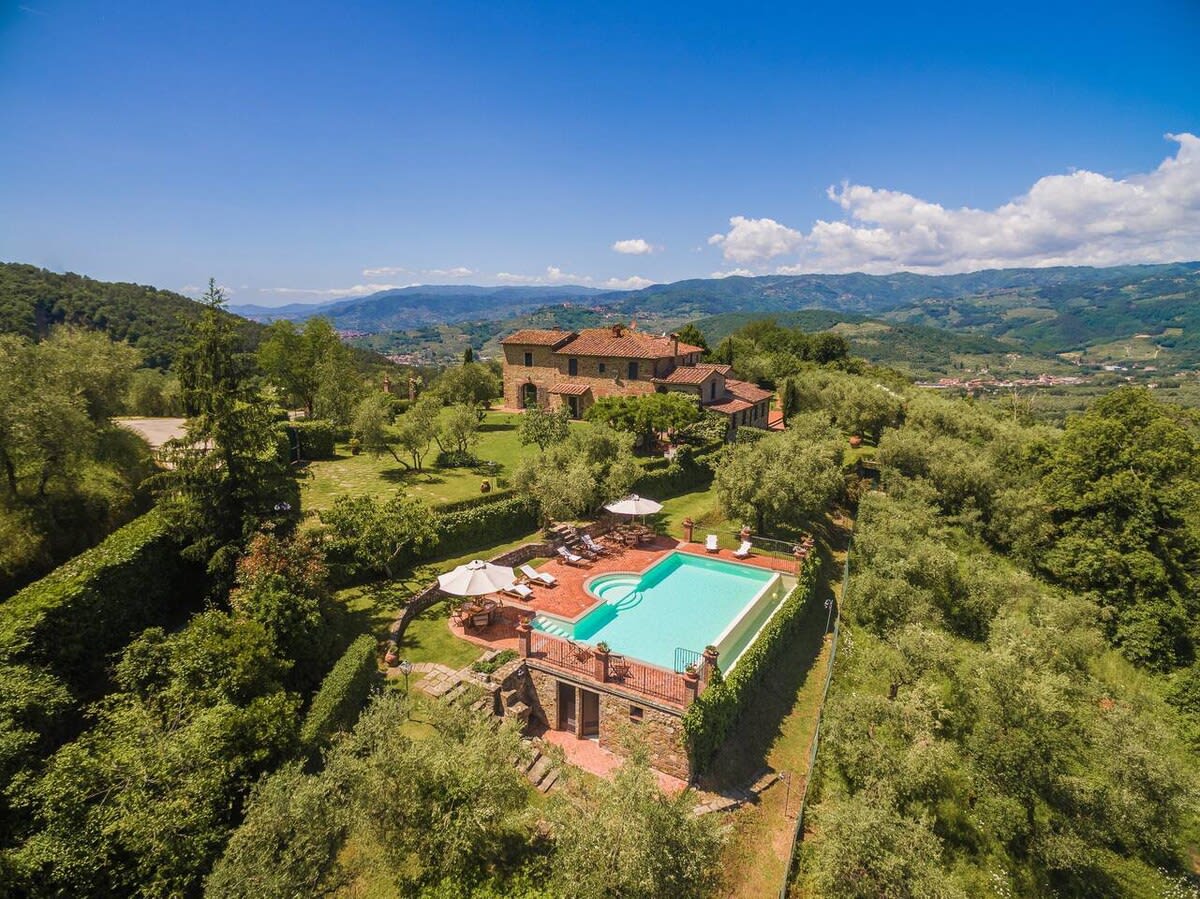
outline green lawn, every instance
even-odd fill
[[[434,442],[427,457],[425,469],[419,472],[408,469],[388,454],[373,458],[370,454],[351,455],[346,445],[339,445],[337,458],[309,463],[301,482],[301,502],[303,511],[318,511],[328,508],[340,495],[388,497],[400,490],[433,504],[456,501],[479,495],[481,482],[487,475],[484,470],[463,468],[439,469],[431,468],[438,450]],[[521,445],[517,438],[518,414],[488,411],[480,430],[481,439],[475,453],[482,461],[499,464],[498,476],[502,479],[510,475],[518,460],[533,449]]]
[[[397,578],[343,589],[335,595],[347,610],[348,619],[356,629],[354,633],[371,632],[383,640],[409,598],[433,582],[438,575],[475,558],[488,558],[540,538],[540,531],[532,531],[501,543],[477,548],[463,554],[427,562],[399,574]],[[412,662],[431,661],[458,668],[476,659],[484,650],[451,634],[447,626],[448,613],[444,605],[439,604],[426,612],[409,626],[400,652]]]

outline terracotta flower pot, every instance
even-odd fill
[[[850,446],[856,448],[862,445],[862,437],[858,435],[854,435],[849,438],[849,442]]]

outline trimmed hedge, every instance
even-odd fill
[[[439,538],[436,549],[439,556],[451,555],[479,546],[494,544],[536,529],[539,524],[538,506],[534,498],[510,493],[499,500],[484,504],[479,504],[449,512],[441,512],[436,516],[435,530]]]
[[[797,584],[768,625],[744,653],[728,679],[715,678],[690,706],[683,717],[683,726],[693,772],[703,771],[736,726],[740,717],[767,675],[788,650],[803,624],[806,610],[814,596],[820,568],[820,559],[814,553],[803,566]]]
[[[176,612],[191,606],[198,597],[204,579],[180,558],[178,543],[161,517],[153,511],[120,528],[96,546],[64,564],[44,578],[28,586],[0,606],[0,661],[41,663],[85,694],[91,694],[104,682],[109,656],[123,648],[134,635],[147,627],[166,623]]]
[[[665,465],[659,460],[645,466],[645,472],[635,482],[632,488],[633,492],[657,499],[664,499],[707,487],[713,481],[717,455],[716,451],[687,457],[680,461],[673,461]]]
[[[338,429],[330,422],[322,420],[302,420],[291,422],[288,427],[299,440],[300,458],[310,460],[329,459],[335,457],[335,446],[338,436]]]
[[[490,492],[481,494],[461,500],[444,503],[434,507],[438,513],[446,514],[483,506],[487,506],[510,499],[517,494],[512,490],[494,490]]]
[[[377,641],[369,634],[363,634],[353,641],[324,679],[310,706],[301,729],[301,740],[310,751],[318,752],[335,732],[353,727],[372,690],[380,679],[376,655]]]

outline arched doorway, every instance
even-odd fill
[[[530,408],[537,405],[537,386],[530,381],[522,385],[521,392],[521,404],[522,408]]]

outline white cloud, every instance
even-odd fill
[[[603,286],[615,290],[636,290],[649,286],[655,282],[649,279],[635,275],[625,278],[610,278],[603,282]]]
[[[803,241],[803,236],[800,232],[781,224],[770,218],[753,219],[738,215],[730,218],[730,231],[725,234],[714,234],[708,240],[709,245],[720,246],[725,260],[738,263],[751,263],[768,259],[795,251]]]
[[[458,266],[453,268],[443,269],[431,269],[423,270],[422,274],[426,276],[460,278],[467,277],[475,274],[474,270],[464,266]]]
[[[735,268],[735,269],[723,271],[715,271],[710,274],[709,278],[720,279],[733,276],[753,277],[756,273],[746,268]]]
[[[1150,172],[1118,179],[1086,170],[1042,177],[1025,193],[992,210],[965,207],[950,209],[902,192],[850,184],[829,188],[828,195],[848,216],[842,221],[818,221],[796,246],[798,261],[776,267],[778,273],[866,271],[876,273],[904,270],[928,273],[949,273],[994,268],[1167,262],[1200,258],[1200,138],[1187,133],[1165,135],[1178,144],[1177,152]],[[730,245],[747,254],[754,244],[738,236],[737,218],[729,234],[713,236],[731,259]],[[747,258],[766,259],[779,253],[758,253]]]
[[[506,272],[500,272],[496,274],[495,279],[503,283],[512,284],[540,285],[565,284],[569,283],[578,284],[591,283],[593,279],[589,276],[568,273],[555,266],[548,266],[544,274],[540,275],[525,275]]]
[[[208,285],[201,286],[191,285],[187,285],[179,288],[179,293],[198,296],[204,294],[208,289]],[[217,289],[221,291],[227,298],[231,296],[237,291],[229,285],[217,285]]]
[[[616,252],[621,254],[636,255],[647,255],[655,252],[657,248],[642,238],[617,240],[611,245],[611,249]]]
[[[259,292],[263,293],[291,295],[344,297],[363,296],[382,291],[401,289],[405,287],[420,286],[416,284],[392,284],[372,283],[370,284],[360,284],[344,288],[314,289],[279,287],[259,288]]]
[[[389,277],[397,275],[410,273],[410,270],[404,267],[396,266],[383,266],[385,267],[367,268],[362,270],[363,277],[368,278]]]

